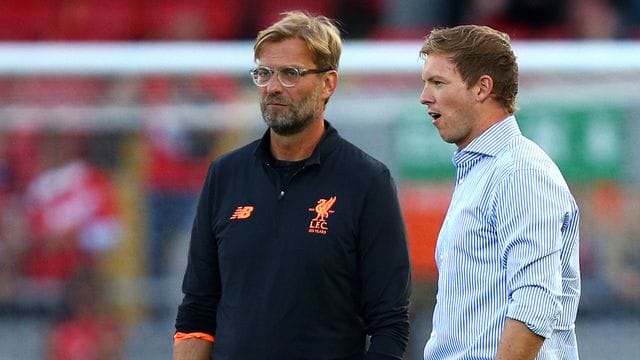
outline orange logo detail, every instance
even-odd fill
[[[318,200],[316,206],[307,210],[311,211],[315,211],[316,215],[310,222],[308,231],[309,233],[326,234],[328,229],[327,219],[331,213],[335,213],[331,209],[336,201],[336,195],[328,199],[322,199]]]
[[[237,207],[233,214],[230,218],[230,220],[245,219],[249,218],[252,214],[254,207],[252,206],[241,206]]]

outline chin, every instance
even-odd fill
[[[268,125],[271,130],[277,134],[283,136],[290,136],[295,135],[303,131],[308,125],[304,123],[269,123]]]

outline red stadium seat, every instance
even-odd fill
[[[139,38],[141,30],[140,26],[141,4],[140,0],[112,0],[108,1],[96,0],[70,0],[63,3],[59,10],[56,22],[46,35],[47,39],[63,40],[99,41],[112,40],[132,40]]]
[[[147,2],[144,12],[146,18],[145,27],[145,38],[153,40],[194,40],[217,39],[233,39],[238,37],[243,25],[243,2],[238,0],[187,0],[183,1],[162,0],[153,2]]]
[[[168,76],[162,75],[156,75],[152,76],[146,77],[141,80],[141,89],[140,100],[142,104],[158,105],[167,104],[172,101],[172,81]]]
[[[59,0],[4,0],[0,2],[0,40],[22,41],[29,40],[38,40],[47,32],[55,20],[57,9],[59,5]]]
[[[235,100],[240,96],[242,89],[237,78],[231,76],[220,74],[202,74],[198,75],[194,75],[191,79],[191,93],[195,93],[194,95],[203,97],[206,100],[210,101],[229,102]]]
[[[104,84],[100,79],[94,77],[54,76],[36,76],[22,80],[14,87],[11,95],[15,102],[29,104],[50,105],[71,104],[77,105],[97,103],[102,98],[102,91]]]
[[[331,18],[335,18],[336,13],[338,6],[338,2],[335,0],[326,0],[322,1],[312,0],[274,0],[270,1],[267,1],[261,4],[253,11],[256,17],[256,27],[258,31],[265,28],[272,24],[280,18],[282,12],[299,9],[310,13],[314,15],[323,15]]]

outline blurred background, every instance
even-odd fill
[[[173,325],[186,258],[188,234],[199,190],[210,160],[259,136],[265,130],[257,103],[257,92],[247,73],[252,66],[252,38],[286,9],[303,9],[339,20],[345,40],[339,89],[328,105],[327,118],[349,139],[389,165],[396,180],[408,232],[413,266],[412,329],[407,359],[419,359],[430,329],[437,274],[433,258],[436,237],[452,192],[452,147],[443,143],[417,100],[421,89],[419,50],[422,38],[434,27],[470,23],[490,25],[511,35],[521,68],[518,120],[525,134],[540,143],[562,168],[582,210],[581,257],[583,292],[576,325],[582,359],[636,359],[640,349],[640,142],[640,0],[372,0],[273,0],[260,2],[244,0],[0,0],[0,359],[158,359],[171,357]]]

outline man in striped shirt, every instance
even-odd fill
[[[514,116],[518,81],[518,66],[507,35],[484,26],[466,25],[450,28],[433,30],[423,44],[419,54],[425,60],[422,72],[424,86],[420,98],[443,140],[458,145],[452,160],[456,167],[455,191],[437,242],[436,257],[439,273],[437,300],[433,318],[433,330],[424,349],[424,360],[445,359],[578,359],[574,325],[580,293],[580,279],[578,257],[578,235],[579,213],[575,200],[558,168],[543,150],[522,135]]]

